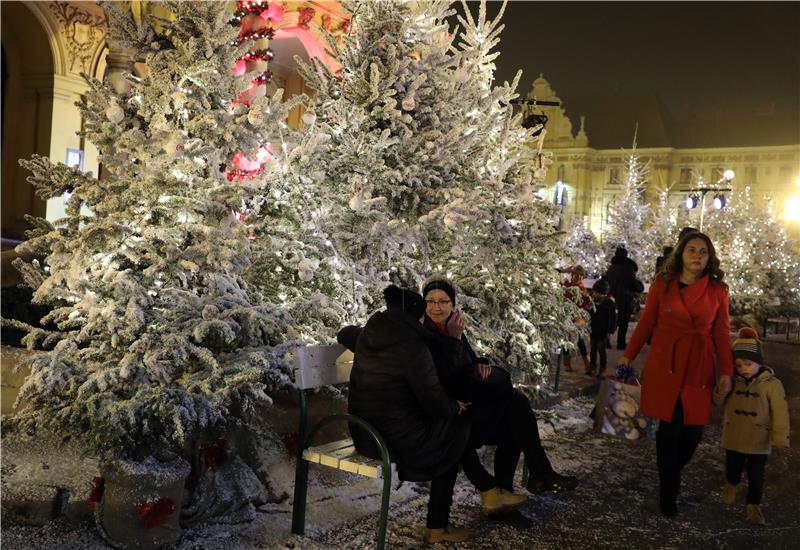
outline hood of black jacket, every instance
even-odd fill
[[[380,350],[389,348],[403,342],[429,338],[425,327],[400,309],[394,308],[375,313],[368,321],[358,337],[358,344],[372,350]]]

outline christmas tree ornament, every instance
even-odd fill
[[[183,135],[179,132],[173,132],[170,136],[164,143],[163,150],[168,156],[173,158],[182,156],[184,151]]]
[[[349,206],[351,210],[355,211],[359,211],[363,208],[365,203],[363,193],[359,192],[352,196],[349,202]]]
[[[187,99],[186,95],[180,91],[176,91],[171,94],[172,101],[174,110],[177,112],[181,111],[184,107],[186,103]]]
[[[265,120],[265,115],[262,109],[258,107],[251,107],[249,111],[247,116],[248,122],[254,126],[259,127],[263,125]]]
[[[308,110],[302,115],[302,119],[303,123],[307,125],[311,125],[315,122],[317,117],[315,112],[312,110]]]
[[[105,111],[105,115],[109,121],[115,124],[119,123],[125,118],[125,114],[123,110],[116,101],[112,101],[108,107]]]
[[[305,282],[310,282],[314,278],[315,272],[318,267],[318,262],[305,258],[299,262],[298,267],[298,275],[301,280]]]
[[[456,82],[464,84],[469,78],[469,72],[467,68],[463,66],[460,66],[454,71],[453,78]]]
[[[401,103],[401,105],[402,109],[406,111],[410,111],[414,110],[416,106],[416,102],[414,98],[415,97],[408,97],[404,99],[403,99]]]

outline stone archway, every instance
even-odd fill
[[[49,156],[52,129],[54,61],[47,32],[25,4],[18,2],[10,2],[2,4],[2,39],[4,80],[3,84],[2,181],[2,238],[7,239],[22,239],[28,226],[24,219],[24,215],[45,216],[45,203],[36,197],[31,186],[25,179],[27,175],[18,164],[18,159],[29,157],[35,153]]]

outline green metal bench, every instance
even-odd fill
[[[294,361],[300,411],[298,435],[299,446],[297,458],[291,532],[297,534],[304,535],[309,463],[313,463],[376,479],[383,479],[379,524],[376,549],[383,550],[385,544],[392,477],[397,467],[391,461],[387,447],[375,428],[362,419],[350,414],[334,414],[322,418],[307,431],[308,415],[305,391],[323,386],[348,383],[354,355],[340,345],[328,346],[308,346],[295,350]],[[357,453],[350,438],[316,446],[312,445],[316,436],[324,426],[338,421],[357,424],[370,434],[381,454],[381,460],[374,460]]]

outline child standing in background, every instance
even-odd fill
[[[782,383],[775,376],[773,370],[764,365],[762,347],[755,330],[746,326],[740,330],[733,346],[733,356],[735,364],[735,372],[732,390],[727,396],[714,393],[714,399],[717,404],[724,404],[722,447],[726,449],[726,481],[721,493],[723,503],[731,504],[735,501],[737,485],[746,466],[748,482],[746,513],[747,521],[764,526],[766,521],[760,507],[762,497],[766,461],[772,447],[789,447],[789,421],[788,408]]]
[[[593,375],[597,369],[596,376],[602,376],[607,368],[606,339],[616,330],[617,320],[617,310],[615,300],[609,295],[610,285],[606,279],[602,278],[595,282],[591,290],[591,296],[595,304],[591,319],[590,344],[590,363],[584,374]],[[598,354],[600,363],[598,368],[597,359]]]

